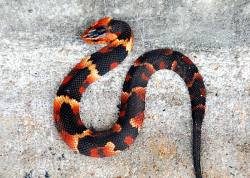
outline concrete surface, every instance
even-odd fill
[[[81,57],[93,52],[100,47],[84,45],[77,35],[92,22],[104,16],[111,16],[127,21],[134,30],[135,38],[135,47],[133,52],[119,68],[106,75],[98,82],[92,85],[83,97],[81,104],[81,113],[88,125],[101,130],[110,127],[115,121],[120,92],[124,77],[133,60],[145,51],[161,47],[171,47],[188,55],[198,66],[205,80],[208,93],[207,100],[207,111],[203,127],[201,161],[204,177],[214,178],[243,177],[249,177],[250,147],[250,54],[250,4],[248,0],[165,0],[154,1],[150,0],[74,0],[38,1],[0,0],[0,127],[0,178],[23,177],[29,178],[34,177],[90,177],[99,178],[106,177],[111,178],[140,177],[180,177],[185,178],[194,177],[191,153],[191,124],[190,107],[188,94],[183,82],[176,74],[168,71],[162,71],[155,74],[149,84],[147,96],[146,119],[142,130],[134,145],[127,151],[121,153],[118,157],[105,159],[96,159],[74,154],[60,139],[52,121],[52,105],[55,94],[61,80]]]

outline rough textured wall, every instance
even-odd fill
[[[84,177],[106,177],[110,178],[121,177],[194,177],[191,153],[191,117],[188,93],[183,81],[175,74],[169,71],[162,71],[153,75],[148,87],[146,101],[146,118],[143,128],[134,145],[128,151],[122,152],[118,157],[103,159],[96,159],[74,154],[60,139],[52,120],[52,105],[55,94],[61,80],[81,57],[94,52],[99,47],[85,45],[79,38],[79,33],[92,22],[104,16],[112,16],[128,22],[134,30],[135,38],[135,47],[133,52],[122,65],[91,86],[83,97],[81,104],[81,114],[87,124],[97,129],[105,129],[110,127],[115,121],[121,88],[126,72],[137,56],[148,50],[163,47],[170,47],[182,52],[191,58],[198,66],[201,73],[204,77],[207,89],[207,111],[202,131],[202,165],[204,177],[219,178],[235,177],[239,178],[250,177],[249,169],[250,155],[250,48],[250,4],[248,0],[161,0],[157,1],[147,0],[76,0],[36,1],[0,0],[0,143],[0,177]]]

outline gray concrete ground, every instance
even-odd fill
[[[133,52],[122,65],[91,86],[81,101],[81,114],[89,126],[102,130],[110,127],[115,121],[121,88],[126,72],[136,57],[148,50],[163,47],[170,47],[180,51],[189,56],[198,66],[205,80],[208,94],[207,99],[207,111],[202,131],[202,163],[204,177],[214,178],[243,177],[250,177],[249,167],[250,157],[250,54],[250,4],[248,0],[161,0],[157,1],[147,0],[72,0],[38,1],[0,0],[0,128],[0,178],[19,177],[95,177],[121,178],[130,177],[180,177],[185,178],[194,177],[191,153],[191,120],[189,99],[187,91],[183,82],[177,75],[169,71],[161,71],[155,74],[149,84],[147,92],[146,119],[142,130],[134,145],[128,151],[122,152],[118,157],[103,159],[96,159],[74,154],[60,139],[52,121],[52,105],[55,94],[61,80],[81,57],[93,52],[100,47],[84,45],[77,35],[92,22],[104,16],[111,16],[127,21],[134,30],[135,38],[135,47]]]

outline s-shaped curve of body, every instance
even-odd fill
[[[89,156],[96,157],[108,157],[113,156],[129,147],[135,140],[142,125],[144,118],[146,88],[151,75],[157,71],[163,69],[168,69],[174,71],[184,80],[189,92],[191,103],[193,126],[193,159],[196,178],[201,178],[200,157],[201,133],[201,127],[205,112],[206,91],[202,77],[197,68],[190,59],[179,52],[168,49],[158,49],[147,52],[138,58],[131,67],[128,72],[125,79],[121,96],[121,102],[117,121],[112,128],[106,131],[97,131],[86,127],[80,117],[80,102],[82,94],[85,92],[87,87],[108,72],[119,65],[131,51],[133,46],[133,34],[129,25],[125,22],[113,19],[109,17],[105,17],[91,25],[80,37],[87,43],[92,44],[101,44],[106,43],[107,45],[89,56],[82,59],[69,73],[62,82],[57,92],[57,95],[54,100],[54,121],[61,137],[68,145],[72,149],[76,152]]]

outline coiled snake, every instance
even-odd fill
[[[188,89],[190,95],[193,125],[193,159],[196,177],[198,178],[202,177],[201,173],[200,162],[201,127],[205,112],[206,91],[202,77],[197,68],[190,59],[179,52],[168,49],[157,49],[145,53],[136,60],[127,73],[123,86],[120,108],[117,121],[110,130],[104,131],[96,131],[93,129],[86,128],[80,117],[80,102],[82,94],[86,91],[87,87],[108,72],[119,65],[131,51],[133,46],[133,34],[131,28],[126,22],[106,17],[92,24],[80,37],[87,43],[92,44],[100,44],[107,43],[107,45],[96,52],[82,59],[69,73],[62,82],[57,92],[57,95],[54,100],[54,121],[61,137],[68,145],[72,149],[76,152],[89,156],[96,157],[110,157],[129,147],[135,140],[142,125],[144,119],[145,101],[145,93],[148,82],[152,74],[161,69],[168,69],[177,73],[184,81]]]

